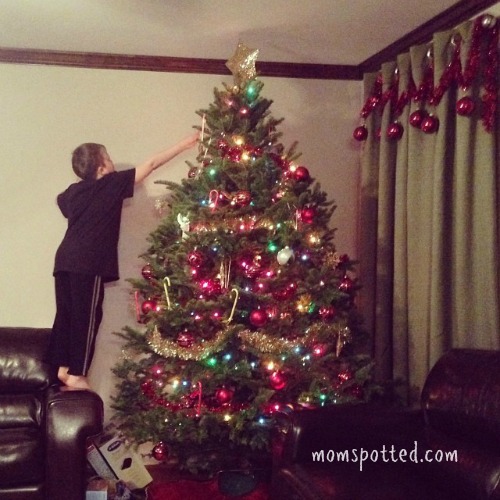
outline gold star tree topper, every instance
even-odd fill
[[[231,58],[226,63],[226,65],[233,75],[235,83],[242,88],[249,80],[256,78],[256,71],[255,64],[259,51],[258,49],[252,49],[239,42],[235,52]]]

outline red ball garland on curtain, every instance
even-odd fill
[[[381,113],[388,101],[391,105],[391,115],[393,122],[388,128],[386,135],[388,140],[397,140],[402,137],[403,129],[397,126],[397,119],[402,113],[403,109],[412,100],[421,104],[422,108],[410,114],[409,121],[410,125],[428,134],[436,132],[440,126],[437,118],[423,109],[425,102],[434,107],[439,104],[443,96],[450,87],[455,86],[467,91],[480,72],[482,58],[484,61],[484,92],[481,98],[482,109],[481,116],[485,130],[490,133],[494,127],[497,104],[498,47],[499,31],[498,20],[490,15],[478,16],[474,23],[467,61],[462,71],[461,57],[462,41],[459,35],[454,35],[450,41],[453,51],[450,62],[440,77],[438,84],[434,87],[434,70],[431,51],[426,59],[422,82],[417,88],[410,75],[408,88],[404,90],[398,98],[397,91],[399,80],[397,73],[386,92],[382,91],[383,79],[379,73],[371,93],[366,100],[359,116],[364,120],[375,110]],[[462,116],[471,116],[477,107],[471,96],[464,96],[456,104],[456,113]],[[354,129],[353,136],[356,141],[365,141],[369,133],[364,123]],[[483,41],[487,50],[482,49]]]

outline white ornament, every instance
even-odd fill
[[[189,228],[190,222],[188,217],[184,216],[179,213],[177,217],[177,222],[179,223],[182,233],[182,238],[184,239],[188,237]]]
[[[286,265],[289,261],[294,255],[294,251],[290,248],[287,246],[278,252],[277,256],[277,260],[280,265]]]

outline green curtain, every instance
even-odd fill
[[[377,79],[382,79],[382,98],[366,118],[367,138],[363,145],[361,161],[360,218],[360,275],[363,286],[360,302],[368,330],[373,333],[373,346],[377,379],[382,380],[396,379],[405,381],[410,404],[417,402],[424,381],[431,367],[444,352],[453,347],[500,349],[499,200],[499,112],[490,130],[486,129],[482,116],[486,73],[494,74],[498,83],[498,67],[494,66],[499,46],[494,46],[496,56],[492,55],[492,37],[497,36],[499,20],[483,17],[452,30],[435,34],[431,44],[413,47],[395,61],[384,64],[379,73],[366,74],[364,80],[365,98],[373,97]],[[437,103],[411,98],[402,106],[404,91],[412,88],[417,91],[426,80],[426,69],[431,68],[433,90],[446,90]],[[458,43],[463,76],[470,67],[474,78],[466,91],[458,80],[441,80],[447,75]],[[436,133],[425,133],[408,122],[418,109],[424,109],[440,122]],[[468,95],[475,104],[473,112],[465,116],[456,113],[457,101]],[[396,119],[405,129],[399,140],[388,138],[386,130]],[[471,48],[474,35],[481,42],[480,51]],[[468,66],[471,55],[481,62],[476,67]],[[498,100],[498,85],[494,95]]]

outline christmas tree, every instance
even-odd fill
[[[264,84],[256,78],[255,62],[258,52],[241,44],[227,64],[234,76],[234,83],[214,90],[214,102],[201,112],[200,147],[196,163],[188,162],[188,175],[181,183],[163,182],[169,192],[161,205],[166,209],[159,225],[151,234],[141,278],[133,279],[139,327],[127,327],[119,334],[125,339],[124,358],[112,369],[119,380],[113,406],[120,427],[135,443],[152,443],[152,455],[159,460],[170,460],[193,471],[211,471],[224,467],[223,459],[252,461],[249,457],[268,454],[275,417],[280,412],[367,400],[372,394],[370,359],[357,347],[361,339],[359,318],[354,301],[358,285],[350,258],[334,249],[334,230],[328,226],[335,208],[304,166],[299,164],[295,143],[287,149],[280,142],[281,133],[277,129],[282,120],[273,118],[269,110],[272,102],[260,95]]]

